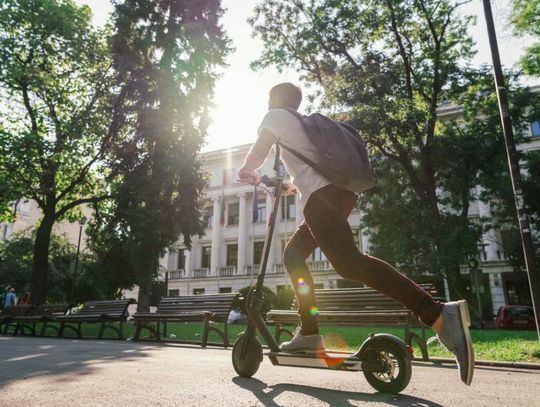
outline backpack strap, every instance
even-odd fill
[[[320,174],[322,175],[323,173],[322,168],[317,164],[296,150],[293,149],[289,147],[278,141],[276,141],[276,144],[279,149],[279,145],[280,146],[310,166],[314,169]]]

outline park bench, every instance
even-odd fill
[[[54,321],[60,323],[57,336],[62,337],[65,329],[69,329],[75,332],[78,338],[82,338],[81,327],[82,323],[100,323],[100,329],[97,337],[101,339],[105,330],[109,328],[115,331],[118,335],[119,339],[123,339],[123,325],[128,316],[128,306],[135,300],[131,299],[122,299],[120,300],[103,300],[89,301],[85,302],[77,314],[69,315],[57,316]],[[112,323],[119,323],[119,327],[116,326]]]
[[[405,331],[405,342],[410,346],[414,340],[419,346],[424,360],[429,360],[426,341],[425,328],[415,315],[399,303],[370,288],[321,289],[316,289],[315,294],[319,315],[319,323],[324,324],[354,326],[403,326]],[[295,299],[290,310],[270,310],[267,315],[267,321],[275,324],[275,337],[278,344],[282,333],[293,335],[291,331],[283,327],[284,324],[298,324],[297,304]],[[421,287],[436,297],[436,292],[433,284],[422,284]],[[422,337],[411,331],[411,327],[420,327],[422,331]]]
[[[225,349],[229,346],[227,322],[228,318],[234,298],[239,294],[235,293],[225,293],[221,294],[210,294],[183,296],[167,297],[162,297],[155,313],[135,313],[133,317],[136,325],[135,329],[134,340],[139,340],[141,329],[147,329],[152,333],[155,340],[160,341],[161,339],[160,325],[163,325],[163,337],[167,338],[167,323],[172,322],[197,322],[201,321],[204,323],[201,344],[202,347],[206,347],[210,330],[215,332],[222,338]],[[223,329],[212,326],[211,323],[223,323]]]
[[[43,304],[33,309],[27,314],[18,316],[13,318],[13,322],[16,323],[14,334],[14,336],[18,334],[25,335],[25,329],[29,331],[32,336],[36,335],[36,323],[42,323],[40,332],[40,336],[43,336],[48,328],[55,330],[58,334],[58,327],[48,323],[55,321],[56,317],[64,315],[70,309],[71,305],[67,303],[59,303],[55,304]]]
[[[33,310],[33,306],[29,304],[24,305],[17,305],[6,308],[4,308],[0,314],[0,331],[2,331],[2,325],[4,325],[3,330],[4,334],[8,333],[9,327],[16,327],[16,325],[13,321],[13,319],[19,316],[26,315]]]

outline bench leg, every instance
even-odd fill
[[[103,334],[105,329],[105,321],[102,321],[100,327],[100,329],[98,335],[98,339],[102,339],[103,338]]]
[[[40,336],[44,336],[45,334],[48,322],[46,321],[44,321],[40,332]]]
[[[65,325],[63,321],[62,323],[61,321],[60,326],[58,330],[57,337],[60,338],[63,336],[64,327]]]
[[[425,361],[429,361],[429,357],[428,352],[426,340],[422,338],[415,333],[410,331],[409,327],[407,325],[405,328],[405,341],[407,345],[412,346],[413,342],[413,341],[417,343],[420,349],[422,356],[422,360]]]
[[[230,346],[228,331],[228,321],[225,321],[224,323],[224,327],[223,331],[225,340],[224,347],[226,348]]]
[[[210,322],[208,318],[205,318],[204,323],[203,334],[202,338],[201,347],[206,347],[207,345],[209,333],[209,328],[210,328],[209,324]]]

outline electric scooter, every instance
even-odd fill
[[[362,344],[356,353],[333,352],[329,351],[321,354],[293,353],[282,352],[278,344],[269,329],[261,313],[263,301],[263,286],[278,207],[283,190],[289,189],[281,177],[270,178],[264,175],[260,181],[267,187],[274,187],[273,206],[270,219],[268,223],[266,237],[259,274],[256,282],[245,299],[248,316],[248,322],[246,330],[239,335],[234,345],[232,353],[232,360],[234,368],[238,375],[242,377],[252,377],[257,371],[263,359],[263,349],[257,334],[257,330],[268,346],[269,350],[266,355],[273,365],[352,371],[362,371],[369,384],[378,391],[386,393],[397,393],[403,390],[409,383],[411,376],[411,357],[412,349],[405,344],[401,339],[389,334],[371,334]]]

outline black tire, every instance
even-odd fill
[[[370,346],[369,352],[374,352],[377,358],[383,361],[388,370],[383,373],[363,370],[366,379],[371,386],[380,392],[395,394],[400,392],[405,389],[411,379],[412,371],[411,361],[408,353],[395,344],[389,341],[378,341]]]
[[[248,336],[244,333],[239,336],[234,345],[232,352],[232,358],[233,366],[237,374],[242,377],[252,377],[257,371],[263,358],[263,354],[261,342],[259,340],[256,336]],[[242,357],[242,350],[246,341],[248,341],[246,351],[244,357]]]

